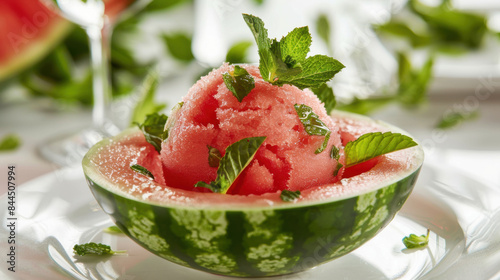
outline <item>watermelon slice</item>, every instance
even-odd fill
[[[341,180],[303,189],[300,198],[292,202],[281,201],[279,191],[266,192],[259,195],[223,194],[193,191],[162,184],[130,169],[130,165],[142,160],[155,175],[162,173],[154,161],[160,159],[144,160],[151,146],[138,129],[132,128],[111,139],[106,139],[91,148],[83,161],[83,169],[88,183],[96,199],[121,230],[140,245],[162,258],[190,268],[226,276],[250,277],[284,275],[305,270],[347,254],[360,246],[377,234],[391,221],[412,191],[423,161],[423,149],[418,146],[379,156],[373,168]],[[334,112],[331,118],[340,131],[356,137],[368,132],[383,131],[404,132],[390,125],[357,115],[338,112]],[[257,167],[243,179],[252,182],[265,181],[269,178],[261,168],[262,164],[256,155]]]
[[[50,0],[2,0],[0,4],[0,41],[0,81],[8,78],[22,70],[34,64],[48,54],[55,46],[61,42],[72,29],[72,24],[58,15],[57,11],[49,9],[41,1],[52,1]],[[106,8],[106,14],[113,20],[118,14],[121,11],[131,4],[134,0],[105,0]]]

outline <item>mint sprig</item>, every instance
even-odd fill
[[[297,113],[299,117],[299,119],[303,125],[306,132],[310,135],[325,136],[325,138],[322,144],[315,152],[317,154],[322,152],[326,147],[331,134],[330,130],[319,118],[319,116],[312,111],[312,108],[304,104],[295,104],[294,106]]]
[[[383,133],[379,132],[370,133],[364,134],[354,141],[348,142],[344,149],[345,155],[345,166],[346,168],[374,158],[381,155],[404,149],[412,147],[417,145],[417,143],[413,141],[413,139],[405,135],[398,133],[387,132]]]
[[[195,187],[204,187],[213,191],[211,192],[225,194],[238,177],[250,163],[253,159],[257,151],[267,137],[251,137],[249,138],[245,138],[234,143],[227,147],[225,154],[220,161],[215,181],[208,183],[200,181],[195,184]]]
[[[301,89],[319,87],[330,79],[344,67],[341,63],[330,57],[322,55],[316,55],[311,57],[307,57],[312,39],[307,27],[296,28],[279,41],[275,39],[269,39],[267,30],[264,26],[264,22],[259,18],[253,15],[243,14],[244,19],[254,36],[258,49],[260,59],[259,66],[261,75],[264,80],[274,85],[281,86],[285,84],[294,85]]]
[[[135,165],[131,165],[130,167],[133,171],[137,172],[154,180],[154,175],[146,168],[138,164],[133,164]]]
[[[167,122],[168,118],[167,116],[163,114],[154,113],[146,116],[145,121],[141,124],[136,123],[143,133],[145,137],[147,142],[153,145],[158,152],[162,151],[161,150],[161,144],[163,140],[165,140],[164,130],[166,122]]]
[[[247,96],[251,91],[251,90],[255,88],[255,81],[253,77],[249,74],[247,70],[237,65],[236,64],[233,71],[229,72],[223,73],[223,80],[226,86],[233,94],[237,98],[239,102],[242,102],[243,98]]]

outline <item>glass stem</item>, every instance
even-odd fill
[[[101,131],[105,130],[107,118],[107,111],[108,113],[111,100],[111,94],[109,84],[109,80],[107,68],[107,54],[103,47],[102,26],[92,25],[85,29],[88,36],[91,56],[93,87],[93,106],[92,119],[93,125],[97,130]]]

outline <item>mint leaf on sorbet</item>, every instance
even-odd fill
[[[162,151],[161,150],[161,144],[164,139],[164,131],[165,125],[169,117],[163,114],[154,113],[146,116],[145,121],[141,124],[137,124],[142,131],[145,137],[147,142],[153,145],[158,152]]]
[[[150,179],[154,179],[154,175],[146,168],[138,164],[135,164],[130,166],[131,169],[143,175],[152,178]]]
[[[361,136],[354,141],[348,142],[344,149],[345,155],[345,166],[349,167],[371,159],[381,155],[404,149],[418,145],[413,139],[405,135],[398,133],[386,132],[384,133],[378,132],[368,133]]]
[[[292,202],[300,197],[301,193],[299,190],[295,191],[286,190],[282,190],[282,191],[280,195],[281,200],[287,202]]]
[[[295,109],[299,117],[299,119],[303,125],[306,132],[310,135],[325,136],[325,139],[321,146],[315,151],[316,154],[320,153],[326,148],[331,132],[329,128],[319,119],[319,116],[312,111],[312,108],[304,104],[295,104]]]
[[[247,70],[237,65],[236,64],[233,71],[229,72],[223,73],[223,80],[226,86],[233,94],[238,100],[240,103],[244,97],[248,95],[251,91],[251,90],[255,88],[255,81],[253,77],[249,74]]]
[[[269,39],[267,30],[264,26],[264,22],[259,18],[253,15],[243,14],[244,19],[252,32],[256,41],[260,58],[259,65],[260,73],[264,80],[274,85],[280,86],[287,84],[296,86],[300,89],[318,87],[329,80],[344,67],[341,63],[334,59],[323,55],[316,55],[311,57],[307,57],[312,40],[308,27],[304,27],[296,28],[289,33],[279,41],[275,39]]]
[[[227,147],[226,150],[225,155],[221,158],[217,172],[216,180],[209,183],[207,183],[200,181],[195,184],[195,187],[204,187],[213,191],[211,192],[225,194],[238,177],[250,163],[254,157],[257,151],[267,137],[251,137],[249,138],[245,138],[234,143]]]
[[[430,229],[427,229],[427,234],[425,235],[418,236],[414,234],[410,234],[409,236],[403,238],[402,241],[408,250],[409,249],[416,248],[420,248],[426,246],[428,243],[429,239]]]

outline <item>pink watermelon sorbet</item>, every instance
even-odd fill
[[[303,190],[311,187],[337,182],[341,176],[341,172],[334,176],[334,172],[337,168],[337,161],[330,156],[331,146],[341,147],[341,139],[339,131],[317,97],[310,90],[301,90],[294,86],[286,85],[279,87],[262,80],[257,66],[241,65],[255,78],[255,87],[240,103],[233,94],[228,90],[223,81],[223,73],[233,71],[233,65],[224,64],[198,81],[183,99],[183,105],[179,111],[173,112],[170,118],[177,118],[167,138],[163,143],[160,157],[163,165],[164,182],[168,186],[200,192],[211,192],[207,189],[193,187],[199,181],[210,182],[216,179],[217,167],[209,167],[207,145],[217,148],[223,154],[229,145],[244,138],[263,136],[267,137],[257,152],[254,159],[228,191],[229,194],[254,195],[285,190]],[[307,134],[295,110],[294,104],[305,104],[313,110],[331,131],[331,135],[325,150],[319,154],[315,153],[326,137]]]

